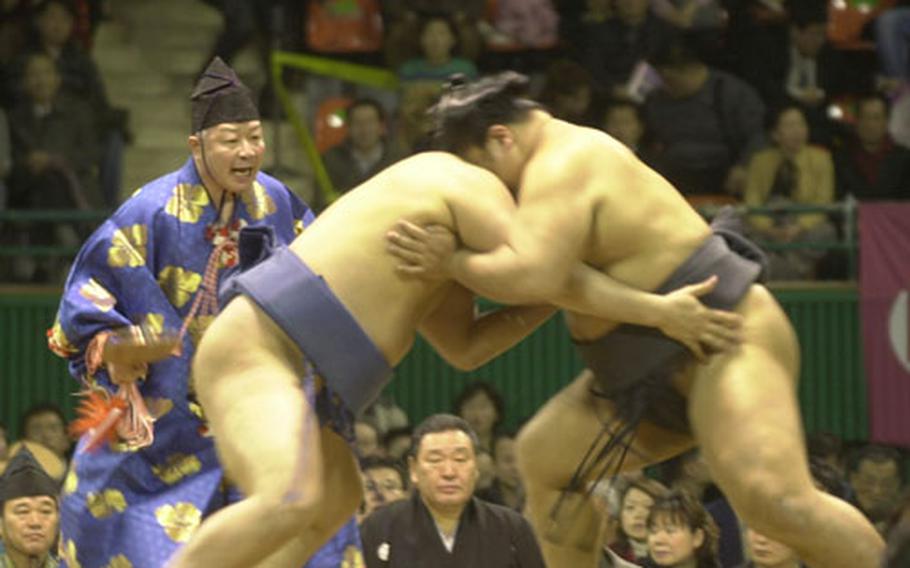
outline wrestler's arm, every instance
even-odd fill
[[[557,309],[552,306],[511,306],[480,313],[474,301],[474,294],[459,284],[451,283],[439,305],[421,323],[418,329],[421,334],[448,363],[461,370],[473,370],[513,347],[551,317]]]

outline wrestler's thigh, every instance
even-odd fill
[[[313,410],[299,386],[300,379],[295,369],[275,359],[264,355],[261,364],[223,373],[218,378],[196,388],[216,444],[219,456],[229,477],[235,481],[244,494],[277,497],[289,490],[296,472],[297,461],[303,447],[308,453],[307,467],[318,474],[321,462],[318,435],[318,424]]]
[[[795,487],[805,487],[810,483],[796,389],[797,373],[796,339],[791,327],[777,304],[763,292],[746,300],[745,343],[735,352],[716,358],[698,371],[690,396],[690,417],[697,440],[715,479],[732,500],[747,499],[758,490],[779,482]]]
[[[524,427],[519,435],[519,462],[524,474],[535,482],[548,487],[562,489],[568,484],[580,462],[603,429],[605,424],[614,422],[613,403],[593,395],[591,391],[595,386],[595,379],[591,371],[585,370],[571,383],[549,400]],[[623,469],[627,471],[642,468],[681,453],[692,447],[693,438],[643,423],[638,430],[633,444],[626,456]],[[598,452],[606,441],[606,436],[594,450]]]

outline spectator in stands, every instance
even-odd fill
[[[649,95],[645,104],[646,127],[654,136],[655,146],[652,165],[685,195],[739,195],[745,187],[747,165],[752,155],[763,143],[764,105],[754,90],[741,80],[725,72],[709,68],[699,57],[690,39],[678,36],[668,39],[650,60],[663,81],[663,87]]]
[[[480,29],[488,49],[493,50],[501,49],[518,51],[538,49],[543,50],[553,48],[558,42],[558,25],[559,17],[551,0],[496,0],[495,4],[489,3],[496,8],[489,15],[488,20],[481,22]]]
[[[910,495],[905,493],[898,508],[889,525],[885,559],[882,565],[883,568],[903,568],[910,565]]]
[[[396,153],[386,138],[386,124],[384,110],[378,101],[366,97],[353,101],[347,108],[347,135],[344,142],[328,150],[323,157],[326,168],[336,190],[340,193],[346,192],[374,175],[397,160]]]
[[[396,461],[401,461],[408,455],[411,449],[411,438],[413,430],[409,425],[388,430],[384,438],[385,455]]]
[[[462,56],[473,61],[481,55],[483,39],[478,25],[484,17],[487,6],[486,0],[383,0],[383,15],[387,25],[388,32],[385,43],[386,62],[392,68],[397,68],[405,61],[419,54],[419,32],[422,16],[433,14],[443,14],[452,21],[457,31],[458,42]]]
[[[360,519],[367,517],[375,510],[380,507],[408,497],[406,475],[395,461],[389,458],[373,456],[361,460],[360,464],[364,490],[364,502]]]
[[[838,472],[842,477],[845,473],[845,468],[843,443],[842,439],[834,434],[827,432],[819,432],[807,436],[807,448],[810,461],[815,461],[827,464]]]
[[[477,436],[480,447],[492,453],[496,433],[504,418],[504,403],[500,394],[489,382],[478,380],[469,384],[460,392],[455,401],[454,406],[455,414],[467,421]]]
[[[401,85],[396,138],[396,152],[403,157],[430,149],[433,125],[427,112],[437,99],[440,91],[440,85],[436,83],[414,82]]]
[[[490,452],[482,448],[478,448],[476,454],[476,460],[478,471],[478,478],[475,487],[475,495],[481,496],[491,488],[496,478],[496,468],[494,460]]]
[[[809,145],[809,126],[800,106],[792,103],[781,108],[772,115],[770,134],[773,145],[757,153],[749,164],[748,181],[745,196],[746,203],[751,206],[828,205],[834,200],[834,165],[830,154],[825,148]],[[783,211],[773,214],[756,214],[749,217],[749,225],[758,240],[783,244],[830,242],[836,238],[835,228],[825,213],[808,213],[796,214]],[[777,251],[769,251],[770,278],[782,280],[811,279],[815,277],[817,263],[826,251],[815,247],[796,247]]]
[[[562,59],[554,62],[548,67],[540,100],[548,109],[554,117],[581,125],[594,125],[596,121],[591,77],[589,72],[583,67],[572,60]]]
[[[51,553],[58,537],[59,519],[59,504],[57,498],[59,486],[42,468],[27,449],[21,449],[10,461],[0,480],[0,535],[6,550],[0,553],[0,565],[11,568],[55,568],[60,565]]]
[[[855,493],[859,507],[880,531],[884,532],[888,519],[894,512],[897,506],[903,483],[900,455],[896,449],[875,445],[867,445],[856,454],[849,476],[849,481]]]
[[[355,442],[358,456],[362,458],[377,456],[382,456],[383,450],[379,443],[379,435],[377,429],[370,423],[363,421],[357,421],[354,425]]]
[[[6,209],[8,198],[8,192],[6,179],[12,167],[12,153],[8,121],[6,113],[0,108],[0,210]]]
[[[573,55],[592,75],[595,87],[600,94],[615,97],[630,98],[630,86],[637,67],[656,53],[663,39],[669,31],[669,26],[649,10],[650,0],[619,0],[615,2],[613,18],[608,16],[608,8],[600,1],[588,2],[588,11],[575,25],[570,25],[568,34],[574,48]]]
[[[861,200],[910,199],[910,149],[895,142],[888,133],[889,101],[881,95],[865,95],[857,101],[856,123],[853,135],[835,155],[834,163],[836,168],[837,196],[851,195]]]
[[[771,539],[748,527],[745,534],[745,539],[751,561],[741,565],[740,568],[803,568],[794,550],[777,541]]]
[[[4,0],[0,5],[0,107],[9,108],[13,105],[14,99],[13,88],[15,81],[9,74],[11,66],[27,45],[28,33],[32,19],[32,0]]]
[[[409,424],[409,419],[407,414],[397,403],[393,396],[389,393],[384,393],[361,414],[361,419],[369,422],[375,426],[385,442],[385,438],[388,433],[393,430],[407,429]]]
[[[420,47],[420,55],[404,62],[398,69],[399,78],[403,81],[428,81],[440,83],[453,74],[463,74],[471,79],[477,76],[477,70],[473,62],[457,55],[457,35],[454,25],[451,20],[443,16],[435,15],[424,18],[419,29]]]
[[[119,202],[124,142],[128,139],[126,111],[110,105],[100,73],[94,61],[73,39],[75,16],[73,6],[65,0],[47,0],[36,8],[37,43],[31,47],[31,53],[42,53],[53,59],[61,78],[61,90],[69,97],[81,100],[89,105],[91,111],[90,115],[98,151],[96,158],[99,179],[104,205],[112,206]]]
[[[493,460],[495,475],[490,487],[484,491],[478,491],[477,496],[489,502],[505,506],[520,512],[524,508],[525,495],[517,464],[514,434],[502,434],[496,437],[493,447]]]
[[[904,1],[893,7],[886,10],[877,16],[874,22],[875,42],[881,74],[881,85],[886,93],[896,95],[900,93],[910,82],[910,25],[910,3]]]
[[[823,0],[800,0],[787,3],[790,20],[789,33],[784,42],[766,42],[763,53],[750,60],[751,64],[744,72],[746,79],[753,84],[770,107],[778,107],[788,102],[795,102],[801,107],[810,124],[814,142],[830,145],[834,132],[834,127],[827,114],[828,104],[832,97],[842,92],[839,64],[826,42],[827,18],[827,2]]]
[[[677,28],[687,30],[718,30],[725,27],[727,19],[727,14],[722,2],[718,0],[651,0],[652,9],[657,15]]]
[[[631,480],[624,488],[619,497],[619,523],[614,540],[609,547],[621,558],[640,564],[646,563],[648,559],[648,520],[651,509],[657,499],[666,495],[668,491],[666,487],[658,481],[644,477]]]
[[[686,567],[703,568],[720,568],[717,556],[717,528],[712,518],[697,499],[682,491],[673,491],[668,494],[655,500],[647,519],[649,554],[655,565],[662,567],[682,568]]]
[[[367,567],[459,566],[542,568],[544,563],[537,541],[528,522],[517,512],[472,497],[477,477],[476,456],[477,438],[466,421],[451,415],[433,415],[416,427],[414,435],[414,452],[409,461],[410,477],[415,489],[412,497],[379,509],[365,519],[361,526],[364,553]]]
[[[646,145],[645,138],[646,134],[644,117],[640,106],[632,101],[617,99],[608,103],[604,112],[603,130],[625,145],[641,158]]]
[[[29,407],[22,416],[20,423],[20,434],[23,439],[39,443],[51,450],[59,457],[66,462],[70,457],[72,449],[72,443],[67,432],[67,422],[64,414],[59,405],[49,402],[43,402]]]

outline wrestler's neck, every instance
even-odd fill
[[[515,132],[516,143],[522,156],[527,161],[533,157],[543,145],[546,142],[548,133],[547,127],[554,123],[554,117],[546,111],[540,110],[532,110],[527,118],[520,123],[511,126]]]

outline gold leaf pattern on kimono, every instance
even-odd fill
[[[303,220],[299,219],[298,219],[294,221],[294,230],[295,236],[299,236],[305,229],[306,228]]]
[[[170,301],[172,305],[179,309],[183,307],[192,297],[199,287],[202,281],[202,275],[181,267],[172,265],[168,265],[159,272],[157,279],[159,285]]]
[[[93,304],[96,308],[105,313],[111,310],[116,305],[116,298],[98,282],[93,277],[80,287],[79,292],[81,296]]]
[[[201,463],[197,456],[177,453],[169,456],[163,464],[153,465],[151,469],[154,475],[169,485],[173,485],[185,477],[199,472],[201,468]]]
[[[214,316],[210,315],[204,315],[193,318],[188,327],[188,331],[190,334],[191,339],[194,346],[198,345],[199,341],[206,330],[214,320]]]
[[[127,503],[122,492],[115,489],[106,489],[99,493],[93,492],[88,493],[86,501],[88,509],[94,518],[98,519],[102,519],[110,516],[116,513],[122,513],[127,507]]]
[[[78,484],[79,480],[74,467],[71,465],[69,470],[65,478],[63,486],[63,494],[68,495],[73,494],[78,488]]]
[[[72,344],[66,336],[58,317],[55,321],[51,329],[47,331],[48,339],[48,346],[51,351],[57,355],[65,358],[71,355],[78,353],[78,349]]]
[[[145,398],[145,404],[151,415],[157,420],[163,417],[173,409],[174,405],[173,401],[167,398],[159,398],[151,397],[149,398]]]
[[[342,558],[341,568],[365,568],[366,565],[361,552],[356,545],[349,545],[344,551],[343,560]]]
[[[146,247],[148,240],[148,227],[143,224],[136,224],[116,230],[111,237],[111,246],[108,252],[108,265],[112,267],[139,267],[145,265],[146,253]]]
[[[81,568],[81,565],[78,560],[77,555],[77,551],[75,543],[73,540],[61,540],[58,548],[59,554],[65,561],[66,565],[70,568]]]
[[[255,220],[260,220],[271,214],[275,213],[277,209],[273,200],[268,194],[267,190],[258,181],[254,181],[253,185],[250,191],[246,191],[241,194],[241,198],[251,218]]]
[[[208,195],[203,185],[198,184],[194,185],[184,184],[178,184],[173,190],[173,194],[165,206],[165,212],[177,218],[179,221],[187,223],[197,223],[205,209],[210,203]]]
[[[176,542],[187,542],[201,522],[201,512],[194,504],[187,502],[179,502],[175,505],[163,505],[157,508],[155,512],[156,519],[169,537]]]
[[[111,559],[111,561],[107,564],[105,568],[133,568],[133,565],[129,559],[123,554],[119,554]]]
[[[143,323],[152,331],[159,334],[163,332],[164,328],[164,315],[157,313],[148,313],[145,317]]]

